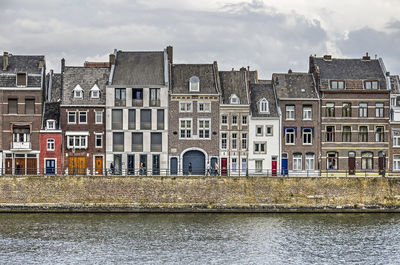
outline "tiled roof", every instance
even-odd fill
[[[47,89],[46,94],[46,101],[55,102],[59,102],[57,101],[61,100],[61,77],[62,77],[60,73],[53,73],[51,72],[46,75],[46,85]],[[49,91],[51,89],[51,98],[50,101],[47,97],[48,89]],[[51,78],[51,84],[50,81],[50,76]],[[52,87],[50,88],[50,83]]]
[[[399,75],[392,75],[390,76],[391,88],[392,92],[396,93],[400,93],[400,82]]]
[[[172,93],[176,93],[211,94],[218,94],[219,89],[219,85],[217,85],[219,79],[217,75],[217,70],[214,64],[174,64],[171,68],[171,83],[172,81],[171,88]],[[200,81],[200,92],[189,92],[189,79],[193,76],[197,76]]]
[[[219,71],[219,74],[221,86],[222,100],[223,104],[230,104],[230,97],[234,94],[240,98],[240,104],[249,104],[247,86],[246,81],[247,83],[248,78],[246,78],[246,74],[250,75],[250,72],[245,71]]]
[[[118,51],[117,53],[114,73],[113,76],[112,85],[123,85],[142,86],[149,85],[165,85],[164,74],[164,52],[130,52]]]
[[[274,73],[272,76],[273,85],[275,89],[278,99],[283,98],[292,98],[296,99],[297,98],[318,98],[318,96],[315,88],[312,74],[306,73]]]
[[[271,82],[267,83],[268,82],[262,82],[264,83],[252,84],[250,86],[250,90],[251,106],[250,104],[251,112],[253,117],[279,117],[277,108],[276,99]],[[264,98],[268,101],[270,113],[260,113],[259,110],[259,101]]]
[[[61,127],[59,126],[60,116],[60,102],[48,102],[44,103],[45,107],[44,106],[43,124],[43,128],[46,128],[47,124],[47,120],[55,120],[56,122],[55,128],[57,129]]]
[[[9,55],[8,58],[8,66],[6,71],[3,70],[3,56],[0,56],[0,74],[3,73],[13,73],[15,74],[19,72],[25,72],[29,74],[41,74],[43,69],[39,68],[39,64],[41,60],[45,61],[45,56],[23,55]]]

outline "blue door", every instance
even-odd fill
[[[282,170],[281,175],[286,176],[288,175],[288,161],[287,154],[282,154],[282,161],[281,166],[282,164]]]
[[[46,160],[46,175],[55,175],[55,160],[53,159],[51,160]]]
[[[170,174],[173,175],[177,175],[178,171],[178,161],[176,157],[172,157],[174,158],[171,158],[170,163]]]
[[[189,151],[184,154],[183,157],[183,173],[187,175],[191,174],[192,175],[204,175],[205,173],[205,156],[202,152],[194,150],[193,151]]]

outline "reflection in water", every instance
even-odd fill
[[[400,214],[395,214],[0,214],[0,263],[15,264],[47,264],[51,263],[86,264],[128,263],[205,264],[213,263],[236,264],[328,264],[336,263],[373,264],[394,264],[400,262]]]

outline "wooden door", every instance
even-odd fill
[[[15,158],[15,174],[18,175],[24,175],[25,173],[25,158]]]
[[[385,165],[385,158],[381,156],[379,156],[378,161],[379,170],[379,174],[383,175],[382,174],[384,173]]]
[[[226,176],[227,174],[227,158],[221,158],[221,175]]]
[[[95,159],[95,174],[98,175],[102,175],[103,173],[103,157],[101,156],[96,156]]]
[[[349,175],[354,175],[355,173],[355,152],[349,152],[348,163],[348,165]]]
[[[27,158],[27,174],[30,175],[36,175],[37,173],[37,159],[35,158]]]
[[[5,158],[5,174],[12,174],[12,160],[11,158],[7,158],[6,160]]]
[[[77,173],[77,174],[81,175],[85,175],[87,171],[87,158],[85,157],[76,157]]]

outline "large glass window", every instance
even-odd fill
[[[361,168],[365,170],[373,169],[373,153],[371,152],[363,152],[361,155]]]
[[[162,109],[158,109],[157,112],[157,130],[164,130],[164,110]]]
[[[124,88],[115,88],[115,106],[126,106],[126,89]]]
[[[149,105],[152,107],[159,107],[160,105],[160,89],[158,88],[150,88],[150,101]]]
[[[180,119],[180,138],[191,138],[192,132],[192,120],[190,119]]]
[[[103,111],[95,111],[95,123],[98,124],[102,124],[103,122]]]
[[[132,133],[132,151],[135,152],[142,152],[143,150],[143,133]]]
[[[68,136],[67,137],[67,148],[69,149],[73,148],[80,149],[86,149],[87,147],[87,140],[88,136],[78,136],[70,135]]]
[[[349,126],[343,126],[342,139],[343,142],[351,142],[351,127]]]
[[[305,162],[305,169],[308,170],[314,170],[315,168],[315,157],[314,153],[306,153]]]
[[[211,112],[211,102],[198,102],[198,112]]]
[[[114,132],[113,135],[113,151],[116,152],[123,152],[124,150],[124,133],[122,132]]]
[[[121,130],[123,127],[123,117],[122,113],[123,113],[122,109],[113,109],[112,112],[112,129],[117,130]]]
[[[198,134],[199,138],[205,139],[209,139],[210,137],[210,127],[211,120],[209,119],[199,119],[198,124]]]
[[[154,152],[161,152],[162,150],[162,133],[151,133],[151,151]]]
[[[141,110],[140,111],[141,118],[140,123],[141,127],[139,128],[142,130],[150,130],[151,128],[151,110],[147,110],[143,109]]]
[[[192,112],[192,102],[180,102],[179,105],[179,112]]]
[[[301,170],[302,168],[302,154],[300,153],[296,153],[294,154],[293,155],[293,170]]]
[[[266,143],[262,142],[264,143],[254,143],[254,153],[266,153]]]
[[[129,109],[128,114],[128,129],[130,130],[134,130],[136,127],[136,110],[134,109]]]

